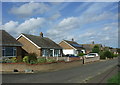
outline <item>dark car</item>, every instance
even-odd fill
[[[76,56],[72,54],[68,54],[64,56],[69,57],[78,57],[80,56]]]

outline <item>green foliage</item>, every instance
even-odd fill
[[[25,56],[23,59],[23,62],[28,63],[29,63],[29,56]]]
[[[13,58],[7,58],[2,60],[2,63],[16,63],[17,62],[17,58],[15,57],[11,57]]]
[[[105,57],[109,58],[113,58],[114,57],[113,53],[109,51],[105,51],[104,54]]]
[[[113,83],[120,84],[120,72],[117,73],[119,74],[112,76],[114,77],[112,77],[108,79],[108,83]]]
[[[78,56],[82,56],[86,54],[83,53],[79,53]]]
[[[28,54],[29,58],[28,57],[29,64],[31,60],[33,61],[37,61],[37,55],[34,53],[30,53]]]
[[[46,59],[44,58],[38,58],[37,61],[39,63],[45,63],[46,61]]]
[[[106,57],[109,58],[117,57],[118,55],[119,54],[114,54],[111,52],[107,50],[108,51],[101,51],[100,53],[100,57],[101,59],[105,59]]]
[[[38,61],[30,60],[29,64],[37,64],[37,62]]]
[[[95,45],[92,50],[92,53],[99,53],[100,51],[99,46],[97,45]]]
[[[118,54],[114,54],[114,57],[118,57]]]
[[[98,54],[100,55],[100,59],[106,59],[106,56],[104,56],[104,52],[102,51]]]
[[[16,63],[17,62],[17,58],[15,57],[14,57],[9,60],[13,63]]]
[[[53,59],[47,59],[47,62],[55,62],[57,60]]]

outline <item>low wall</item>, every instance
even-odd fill
[[[99,55],[98,57],[88,58],[84,58],[84,63],[92,62],[97,61],[101,60],[100,59]]]
[[[82,64],[83,63],[81,59],[80,61],[68,62],[53,63],[51,64],[44,64],[30,65],[23,63],[19,64],[21,63],[11,64],[4,63],[4,64],[0,63],[1,64],[2,64],[2,68],[0,68],[0,71],[5,72],[3,71],[7,72],[5,71],[9,72],[10,70],[10,72],[14,70],[14,69],[18,69],[16,70],[23,72],[27,69],[30,69],[36,71],[44,71],[57,70],[69,68],[77,66],[82,65]]]
[[[8,63],[2,63],[4,64],[0,63],[0,66],[2,66],[2,68],[0,68],[0,72],[1,71],[5,72],[3,71],[7,72],[5,71],[10,71],[10,72],[14,70],[14,69],[18,69],[19,71],[23,72],[27,69],[30,69],[36,71],[44,71],[57,70],[69,68],[81,65],[83,64],[83,59],[80,57],[59,57],[59,60],[63,60],[64,59],[66,61],[70,61],[68,62],[62,62],[47,64],[39,64],[33,65],[22,63],[16,63],[14,64],[10,63],[12,64]],[[96,57],[92,58],[84,58],[84,63],[92,62],[100,60],[100,57]]]

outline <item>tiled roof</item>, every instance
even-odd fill
[[[0,30],[0,45],[5,46],[21,46],[23,45],[19,42],[12,36],[4,30]]]
[[[33,35],[25,34],[22,33],[22,34],[34,43],[38,46],[42,48],[51,48],[62,49],[60,46],[50,39],[45,37],[37,36]]]
[[[83,48],[81,44],[80,46],[77,42],[73,41],[63,40],[73,47],[78,50],[84,49]]]
[[[101,49],[102,45],[100,44],[79,44],[83,46],[83,49],[84,47],[87,51],[91,51],[94,46],[96,45],[100,47]]]

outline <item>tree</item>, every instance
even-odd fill
[[[113,53],[112,53],[109,51],[105,51],[104,54],[105,57],[109,58],[113,58],[114,57]]]
[[[92,53],[99,53],[100,51],[99,46],[97,45],[95,45],[92,50]]]

